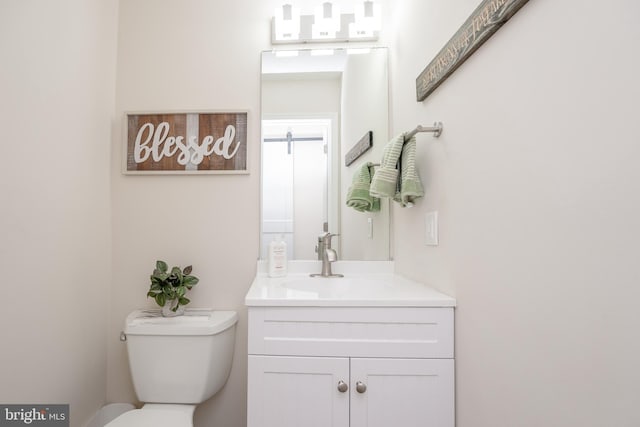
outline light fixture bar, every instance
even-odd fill
[[[303,15],[297,7],[287,4],[275,9],[272,24],[272,44],[296,44],[319,43],[354,42],[369,42],[378,40],[381,28],[380,7],[374,0],[356,2],[354,13],[341,13],[339,6],[328,1],[324,1],[314,8],[314,15]]]

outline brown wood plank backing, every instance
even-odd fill
[[[423,101],[441,84],[468,58],[524,5],[529,0],[484,0],[480,4],[453,36],[420,74],[416,80],[416,94],[418,102]]]
[[[237,147],[237,152],[231,159],[227,159],[222,156],[215,153],[205,157],[200,165],[198,165],[198,169],[213,170],[242,170],[246,169],[247,148],[247,117],[246,113],[226,113],[222,114],[199,114],[199,126],[200,144],[204,135],[212,135],[215,143],[220,138],[224,137],[229,125],[235,126],[235,135],[233,139],[233,143],[229,146],[229,152],[233,152]]]
[[[128,160],[129,170],[144,171],[173,171],[184,170],[184,166],[180,165],[177,161],[177,156],[168,157],[164,157],[159,161],[155,162],[151,156],[144,162],[136,164],[133,160],[133,149],[139,126],[143,125],[150,122],[156,130],[158,125],[164,122],[169,123],[169,131],[166,137],[175,137],[186,134],[186,115],[164,114],[150,114],[148,115],[129,116],[128,149]]]

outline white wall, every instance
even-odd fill
[[[428,282],[457,297],[456,330],[457,427],[640,426],[637,404],[640,399],[639,345],[636,339],[640,325],[637,303],[640,297],[637,241],[640,237],[640,151],[638,124],[640,58],[638,51],[640,5],[634,1],[535,0],[528,3],[424,102],[415,102],[415,78],[477,5],[478,0],[410,0],[394,3],[392,57],[394,133],[439,120],[445,124],[441,139],[434,140],[428,133],[418,137],[418,161],[427,195],[413,210],[394,209],[396,268],[402,274]],[[440,247],[423,246],[424,214],[432,209],[440,212]]]
[[[0,403],[70,403],[71,427],[84,425],[103,403],[106,395],[106,334],[111,265],[109,178],[110,135],[114,106],[115,61],[117,2],[108,0],[96,1],[62,0],[54,2],[31,0],[8,0],[0,2],[0,54],[2,61],[0,76],[0,127],[2,131],[2,166],[0,170],[0,194],[2,198],[0,217],[2,288],[0,372]]]
[[[163,176],[126,176],[121,174],[122,122],[118,123],[113,139],[112,184],[113,226],[113,252],[112,317],[109,328],[109,356],[108,401],[136,401],[129,376],[125,347],[117,340],[126,315],[137,307],[153,307],[153,302],[145,298],[150,274],[156,259],[162,259],[173,265],[192,264],[200,282],[190,294],[192,306],[237,310],[240,316],[237,331],[235,353],[231,375],[224,390],[196,410],[196,425],[244,426],[246,422],[246,316],[244,296],[254,276],[259,244],[260,52],[269,47],[269,25],[274,3],[245,0],[230,2],[215,2],[199,0],[127,0],[120,3],[116,108],[116,116],[121,119],[126,111],[213,110],[249,109],[248,127],[249,175]]]

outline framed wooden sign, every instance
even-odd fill
[[[247,162],[247,111],[235,112],[146,113],[126,114],[126,148],[123,173],[128,174],[199,174],[248,173]]]
[[[372,137],[372,131],[368,131],[349,151],[345,156],[345,167],[350,165],[365,152],[371,148],[373,144]]]
[[[420,74],[416,80],[416,93],[418,102],[423,101],[489,38],[521,8],[529,0],[483,0],[466,21]]]

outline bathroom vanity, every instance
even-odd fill
[[[391,262],[339,262],[334,265],[334,271],[345,274],[344,278],[310,278],[308,274],[319,268],[312,262],[301,262],[290,266],[290,275],[282,278],[268,278],[259,262],[258,273],[245,299],[248,310],[248,427],[297,427],[301,426],[336,427],[454,427],[454,299],[421,284],[393,275]]]

